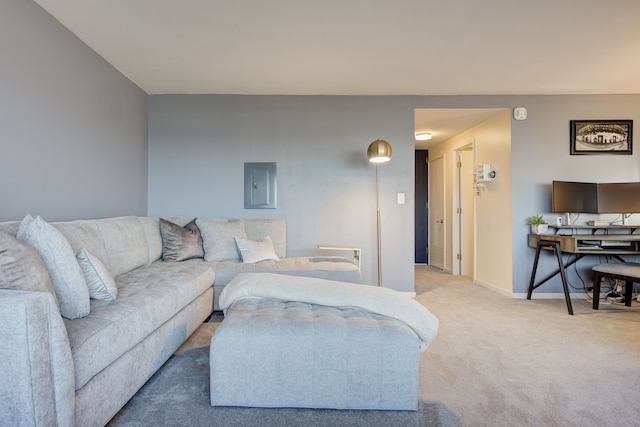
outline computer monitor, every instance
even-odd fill
[[[597,184],[597,197],[598,213],[612,213],[623,214],[640,213],[640,182],[627,182],[625,183],[601,183]]]
[[[597,184],[593,183],[558,181],[552,181],[552,211],[556,213],[598,213],[598,197]]]

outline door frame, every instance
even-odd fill
[[[429,189],[428,200],[429,210],[428,208],[429,250],[428,265],[446,271],[448,250],[447,252],[447,229],[446,225],[447,211],[447,194],[446,187],[447,165],[447,157],[444,153],[443,155],[433,159],[429,158],[428,171],[428,185]],[[433,265],[433,249],[437,247],[433,243],[438,234],[432,226],[433,222],[434,206],[436,206],[433,201],[434,193],[432,189],[436,183],[442,186],[442,234],[442,266]],[[437,161],[441,161],[442,165],[442,176],[435,180],[433,174],[435,168],[431,165]]]
[[[474,188],[463,189],[460,177],[460,167],[456,164],[456,171],[453,175],[452,198],[453,196],[452,229],[452,274],[457,275],[461,275],[462,263],[457,255],[460,254],[464,260],[465,257],[472,259],[471,271],[473,280],[475,276],[476,267],[475,262],[475,229],[476,225],[475,220],[475,201]],[[462,216],[471,222],[472,232],[472,243],[470,249],[471,253],[463,253],[462,248],[462,228],[461,217],[458,210],[461,209],[461,198],[465,196],[461,193],[466,190],[472,193],[465,195],[473,197],[471,212],[462,211]],[[455,149],[456,157],[456,163],[460,161],[460,153],[463,151],[472,151],[472,163],[471,167],[475,170],[476,158],[476,154],[475,139],[469,143]]]

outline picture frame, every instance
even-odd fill
[[[633,120],[570,120],[570,155],[599,155],[603,154],[632,155],[632,134]]]

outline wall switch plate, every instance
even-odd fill
[[[397,193],[397,203],[400,204],[405,204],[405,193]]]

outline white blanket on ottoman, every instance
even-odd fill
[[[256,298],[271,299],[283,301],[296,301],[313,304],[343,308],[357,308],[400,320],[411,328],[419,337],[421,344],[421,351],[425,350],[435,337],[438,329],[438,319],[429,312],[429,310],[414,300],[396,291],[386,288],[306,277],[298,277],[267,273],[248,273],[239,275],[226,286],[221,293],[219,300],[221,309],[226,312],[236,301],[247,298]]]

